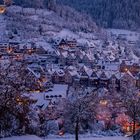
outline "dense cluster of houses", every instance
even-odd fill
[[[117,71],[111,71],[113,72],[101,70],[97,71],[93,71],[93,70],[88,68],[85,66],[84,66],[78,71],[76,71],[75,68],[69,67],[64,70],[65,71],[61,70],[55,71],[52,75],[52,81],[53,83],[62,84],[76,85],[80,84],[84,86],[95,87],[100,88],[102,87],[111,88],[112,83],[113,84],[116,84],[116,88],[119,90],[123,84],[122,84],[126,77],[131,81],[128,81],[133,83],[138,87],[140,87],[140,73],[138,73],[134,76],[130,71],[121,72]]]
[[[46,88],[53,87],[53,84],[64,84],[78,86],[78,84],[85,86],[98,88],[102,87],[111,88],[112,84],[115,84],[117,89],[119,90],[123,84],[122,85],[122,81],[125,81],[125,77],[127,77],[138,87],[140,87],[140,66],[138,62],[134,63],[132,60],[124,59],[125,51],[121,50],[117,50],[121,47],[114,43],[110,42],[106,42],[102,43],[102,49],[100,50],[95,44],[90,47],[84,45],[82,46],[77,43],[76,39],[67,40],[67,38],[52,42],[52,46],[46,46],[46,44],[37,45],[37,44],[32,42],[27,44],[23,43],[14,42],[4,43],[0,43],[0,60],[3,61],[7,59],[13,60],[11,59],[17,60],[17,62],[23,62],[28,65],[28,69]],[[119,57],[120,53],[123,56]]]
[[[46,116],[48,120],[54,120],[61,119],[61,115],[64,108],[64,104],[60,105],[60,103],[64,103],[66,98],[72,97],[74,93],[70,92],[73,89],[80,93],[81,87],[85,89],[86,93],[94,91],[99,91],[96,93],[104,93],[108,92],[112,93],[115,91],[126,91],[125,89],[128,85],[136,87],[140,89],[140,59],[136,58],[136,60],[130,59],[128,55],[125,47],[112,41],[103,42],[95,40],[95,43],[89,45],[88,43],[83,45],[79,44],[76,39],[59,39],[61,40],[56,40],[50,43],[42,42],[31,42],[27,43],[11,42],[0,42],[0,63],[3,63],[3,61],[15,61],[18,63],[24,63],[27,67],[27,71],[32,78],[34,79],[35,85],[33,88],[34,90],[28,92],[32,93],[31,99],[32,97],[35,101],[34,108],[38,111],[45,112]],[[101,100],[99,106],[99,110],[97,118],[100,121],[106,121],[107,117],[102,115],[107,107],[107,100]]]

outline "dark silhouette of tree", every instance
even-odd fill
[[[29,112],[31,112],[31,106],[34,102],[34,100],[30,99],[29,95],[26,93],[29,93],[29,91],[34,89],[37,85],[34,78],[33,78],[32,74],[29,73],[25,64],[20,64],[15,61],[11,61],[13,62],[7,63],[4,66],[0,65],[0,101],[1,99],[0,106],[0,129],[5,132],[10,132],[12,133],[16,131],[17,130],[23,130],[24,127],[26,132],[27,128],[28,130],[29,120]]]

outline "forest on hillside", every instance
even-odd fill
[[[24,7],[43,7],[43,8],[47,7],[47,2],[49,1],[53,3],[53,1],[56,1],[57,3],[57,4],[70,6],[70,7],[74,8],[82,13],[90,15],[98,25],[107,28],[119,28],[137,30],[140,26],[140,0],[13,0],[16,5],[20,5]],[[1,3],[4,0],[0,0]]]
[[[91,15],[98,25],[100,25],[108,28],[121,28],[134,29],[134,30],[140,27],[140,0],[58,0],[60,3],[68,5],[82,12],[86,12],[86,13]]]

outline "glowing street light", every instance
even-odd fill
[[[5,13],[6,9],[5,5],[0,5],[0,14],[1,14]]]

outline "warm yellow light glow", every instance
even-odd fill
[[[4,5],[0,5],[0,14],[2,14],[6,11],[6,7]]]
[[[8,48],[7,51],[9,53],[10,53],[14,50],[12,48]]]
[[[38,89],[39,90],[31,90],[30,93],[40,93],[42,91]]]
[[[107,100],[102,100],[101,99],[100,104],[106,106],[108,102]]]
[[[38,90],[36,90],[32,92],[40,93],[42,91]]]
[[[126,67],[125,69],[126,73],[128,70]]]
[[[61,130],[59,133],[60,136],[63,136],[64,134],[63,130],[62,132]]]
[[[15,100],[18,102],[21,100],[18,98]]]

